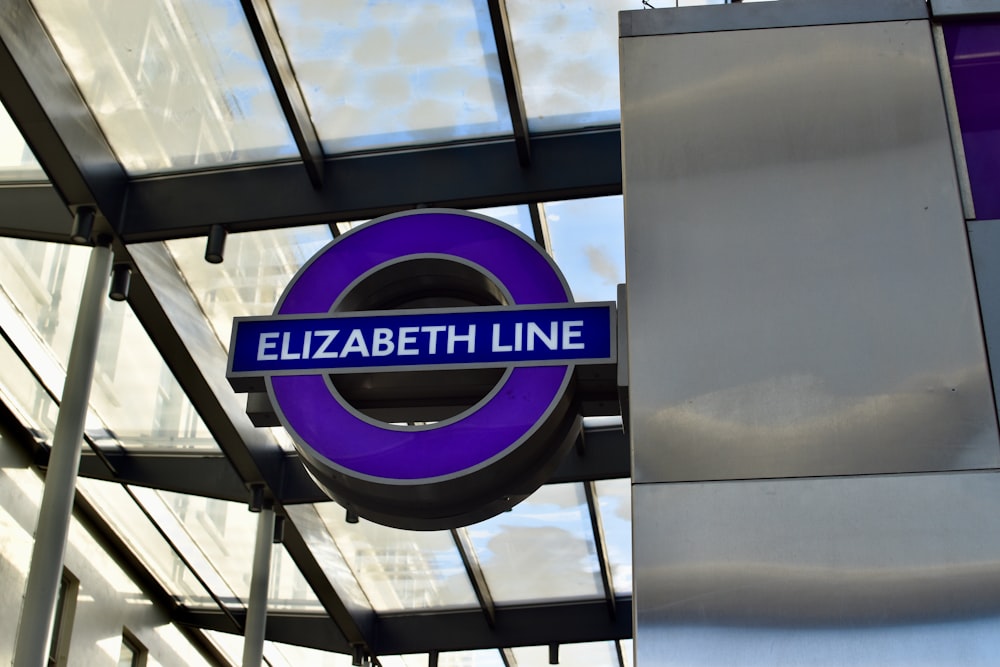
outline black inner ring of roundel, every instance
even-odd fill
[[[422,424],[441,421],[459,415],[480,401],[492,391],[506,371],[503,367],[482,369],[401,371],[337,374],[330,376],[334,387],[353,408],[372,419],[395,424]],[[378,270],[357,283],[341,300],[335,312],[430,308],[453,308],[509,305],[507,298],[491,278],[471,266],[444,258],[433,257],[404,260]]]

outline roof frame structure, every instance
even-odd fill
[[[621,136],[617,127],[532,137],[533,159],[530,168],[522,168],[510,156],[511,140],[464,143],[324,158],[324,186],[320,191],[313,188],[298,162],[284,162],[127,180],[122,185],[124,204],[100,199],[122,215],[115,227],[124,244],[206,236],[214,224],[234,233],[362,220],[417,207],[475,208],[607,196],[621,194]],[[68,242],[70,215],[59,207],[60,193],[49,184],[0,185],[0,210],[12,212],[0,222],[0,233],[12,237],[54,242]],[[83,196],[62,197],[63,206],[94,205]]]
[[[169,454],[85,453],[80,472],[85,476],[236,501],[248,499],[250,485],[262,485],[279,513],[285,504],[325,501],[295,456],[283,452],[253,425],[222,379],[210,371],[200,353],[218,342],[184,325],[185,309],[198,307],[182,284],[164,286],[164,281],[182,282],[174,267],[137,265],[130,244],[206,235],[215,225],[236,232],[358,220],[419,206],[471,208],[529,203],[536,238],[551,251],[540,202],[621,194],[621,130],[611,127],[529,136],[504,0],[489,1],[514,137],[325,157],[267,4],[260,0],[241,0],[302,160],[135,179],[125,172],[29,0],[9,0],[0,16],[0,98],[51,182],[0,185],[0,235],[50,242],[68,242],[73,211],[88,205],[98,211],[96,233],[111,236],[117,263],[125,263],[133,270],[129,304],[220,447],[221,455],[174,456]],[[612,595],[605,577],[606,599],[533,605],[496,605],[484,588],[479,609],[363,616],[348,609],[291,521],[287,521],[283,543],[327,613],[323,615],[268,614],[268,638],[349,653],[378,655],[624,639],[631,636],[631,599]],[[552,481],[588,481],[629,475],[628,448],[619,428],[587,433],[587,448],[568,455]],[[238,632],[241,613],[221,606],[216,612],[176,607],[176,618],[183,626]],[[145,579],[156,581],[135,557],[127,564]],[[606,439],[606,446],[592,446],[595,439]],[[164,478],[174,470],[173,486]],[[111,527],[100,528],[111,539]]]

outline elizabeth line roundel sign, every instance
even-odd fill
[[[616,363],[614,303],[574,303],[565,280],[549,256],[521,232],[482,215],[447,209],[422,209],[379,218],[338,237],[310,259],[289,283],[271,316],[235,319],[226,376],[237,391],[266,390],[272,406],[314,479],[330,496],[360,516],[387,525],[410,529],[442,529],[468,525],[510,508],[544,483],[578,435],[581,421],[572,396],[575,365]],[[453,414],[427,422],[393,423],[354,405],[343,386],[383,403],[397,401],[400,386],[424,401],[462,391],[462,386],[481,384],[484,376],[491,387]]]

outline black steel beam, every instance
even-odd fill
[[[128,182],[128,178],[78,90],[58,51],[28,0],[7,0],[0,12],[0,99],[65,204],[72,209],[84,205],[95,206],[113,228],[121,218]]]
[[[269,5],[265,0],[240,0],[253,36],[310,180],[314,187],[321,188],[323,180],[323,158],[322,147],[294,72]]]
[[[244,503],[248,497],[246,485],[226,453],[195,453],[104,451],[105,462],[91,450],[85,449],[82,454],[79,473],[83,477],[110,481]],[[629,444],[621,428],[602,428],[585,430],[585,446],[575,448],[568,453],[551,479],[550,483],[580,482],[603,479],[627,478],[630,474]],[[329,498],[316,485],[295,453],[279,452],[281,458],[275,466],[283,472],[274,498],[282,505],[328,502]]]
[[[532,138],[532,166],[523,168],[509,157],[510,141],[456,144],[393,152],[327,158],[324,162],[324,189],[317,191],[301,175],[299,163],[283,163],[132,181],[121,235],[127,243],[206,235],[212,224],[222,224],[231,232],[365,219],[422,205],[468,209],[509,204],[621,194],[621,136],[618,128]]]
[[[122,226],[123,240],[130,243],[207,235],[212,224],[221,224],[231,232],[365,219],[425,204],[465,209],[621,194],[620,131],[615,129],[533,138],[533,164],[525,170],[505,154],[511,142],[428,147],[397,153],[379,153],[362,156],[329,158],[323,162],[327,180],[322,191],[317,191],[301,175],[301,166],[295,162],[145,179],[130,182]],[[59,198],[50,186],[31,184],[0,186],[0,233],[7,236],[48,241],[68,241],[69,213],[58,209]]]
[[[618,640],[632,638],[632,597],[620,597],[615,601],[620,613],[613,619],[609,616],[604,600],[534,605],[498,606],[496,610],[496,625],[492,629],[478,610],[462,610],[386,615],[380,617],[376,626],[377,636],[376,646],[377,654],[392,655],[402,653],[425,652],[432,650],[449,651]]]
[[[583,444],[570,450],[548,483],[580,482],[581,481],[626,478],[631,476],[631,464],[629,444],[622,427],[585,429],[583,433]]]
[[[243,480],[238,476],[226,455],[214,453],[174,455],[164,452],[103,451],[104,456],[113,467],[113,471],[92,451],[84,450],[80,464],[79,473],[80,477],[124,483],[131,485],[242,503],[246,501],[248,492]]]
[[[72,223],[72,217],[65,203],[53,186],[47,184],[21,184],[0,186],[0,236],[64,243],[69,242]]]
[[[552,254],[551,238],[548,224],[544,209],[544,204],[540,202],[536,202],[529,205],[529,214],[531,219],[534,238],[536,242],[550,254]]]
[[[531,161],[531,156],[527,116],[525,110],[521,86],[505,0],[488,0],[488,7],[497,50],[498,61],[502,76],[519,161],[522,166],[527,167]]]
[[[268,610],[265,637],[269,640],[348,655],[352,655],[352,647],[348,644],[332,619],[325,614],[309,614],[273,611]],[[171,621],[182,627],[236,634],[226,616],[219,610],[206,608],[198,609],[179,607],[173,613]],[[233,612],[238,621],[244,622],[246,614],[244,610],[238,610]]]
[[[491,629],[480,609],[450,610],[382,615],[377,619],[374,656],[506,648],[511,647],[621,640],[632,638],[632,601],[630,597],[620,597],[615,601],[620,613],[613,620],[609,617],[604,600],[535,605],[502,606],[497,608],[496,626]],[[269,611],[266,634],[269,640],[346,654],[351,654],[351,648],[336,630],[333,622],[327,615]],[[233,633],[231,622],[218,610],[182,609],[175,611],[174,621],[190,627]],[[237,612],[238,621],[243,612]]]

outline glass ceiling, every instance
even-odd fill
[[[488,4],[483,1],[271,0],[268,7],[310,126],[324,157],[360,156],[512,139],[523,120],[531,137],[618,126],[617,11],[642,8],[640,0],[569,0],[560,3],[506,2],[517,79],[503,68]],[[39,19],[115,159],[134,182],[225,172],[237,175],[254,165],[288,164],[308,159],[294,137],[303,130],[281,104],[281,84],[268,69],[241,0],[30,0]],[[547,485],[509,512],[459,531],[410,532],[349,520],[341,506],[309,497],[281,507],[320,573],[298,568],[303,555],[293,543],[279,544],[274,551],[269,611],[325,616],[330,588],[354,618],[481,609],[483,591],[499,610],[527,605],[604,602],[601,560],[607,558],[614,595],[631,595],[630,480],[614,479],[596,482],[592,508],[582,481]],[[123,259],[149,284],[150,298],[162,311],[215,396],[189,395],[182,389],[194,385],[164,332],[137,303],[106,302],[86,433],[89,446],[114,455],[232,458],[234,443],[218,440],[219,413],[232,416],[233,395],[224,395],[224,363],[234,316],[269,314],[286,284],[304,262],[334,237],[367,217],[263,220],[250,232],[229,234],[223,264],[206,263],[204,234],[183,232],[155,242],[128,243]],[[243,611],[248,595],[256,516],[241,502],[83,477],[77,489],[182,609]],[[89,249],[34,239],[0,238],[0,399],[42,441],[51,442]],[[578,301],[613,301],[625,275],[622,198],[604,190],[572,199],[540,201],[532,193],[504,194],[477,211],[501,220],[538,240],[560,265]],[[23,134],[0,106],[0,188],[26,187],[63,173],[30,126]],[[562,646],[562,664],[631,665],[631,644],[627,641]],[[348,665],[350,657],[269,641],[264,653],[269,665]],[[439,665],[474,666],[512,664],[494,650],[441,653]],[[259,439],[236,446],[271,448],[290,454],[290,439],[279,429],[258,429]],[[514,647],[507,657],[521,667],[548,664],[547,646]],[[205,630],[206,637],[238,665],[241,637]],[[379,656],[384,667],[426,665],[427,655]],[[604,542],[596,537],[591,510],[603,526]],[[462,557],[481,567],[479,582]],[[621,429],[613,418],[604,427]]]
[[[0,106],[0,182],[33,181],[40,181],[45,180],[45,176],[40,166],[12,120],[4,108]]]
[[[134,174],[214,167],[233,162],[269,160],[292,157],[296,151],[238,0],[192,0],[164,2],[149,0],[90,0],[68,3],[57,0],[32,0],[34,6],[115,153],[127,171]]]
[[[511,128],[489,15],[485,2],[427,0],[364,3],[353,0],[277,0],[270,4],[326,154],[420,143],[429,143],[510,134]]]

